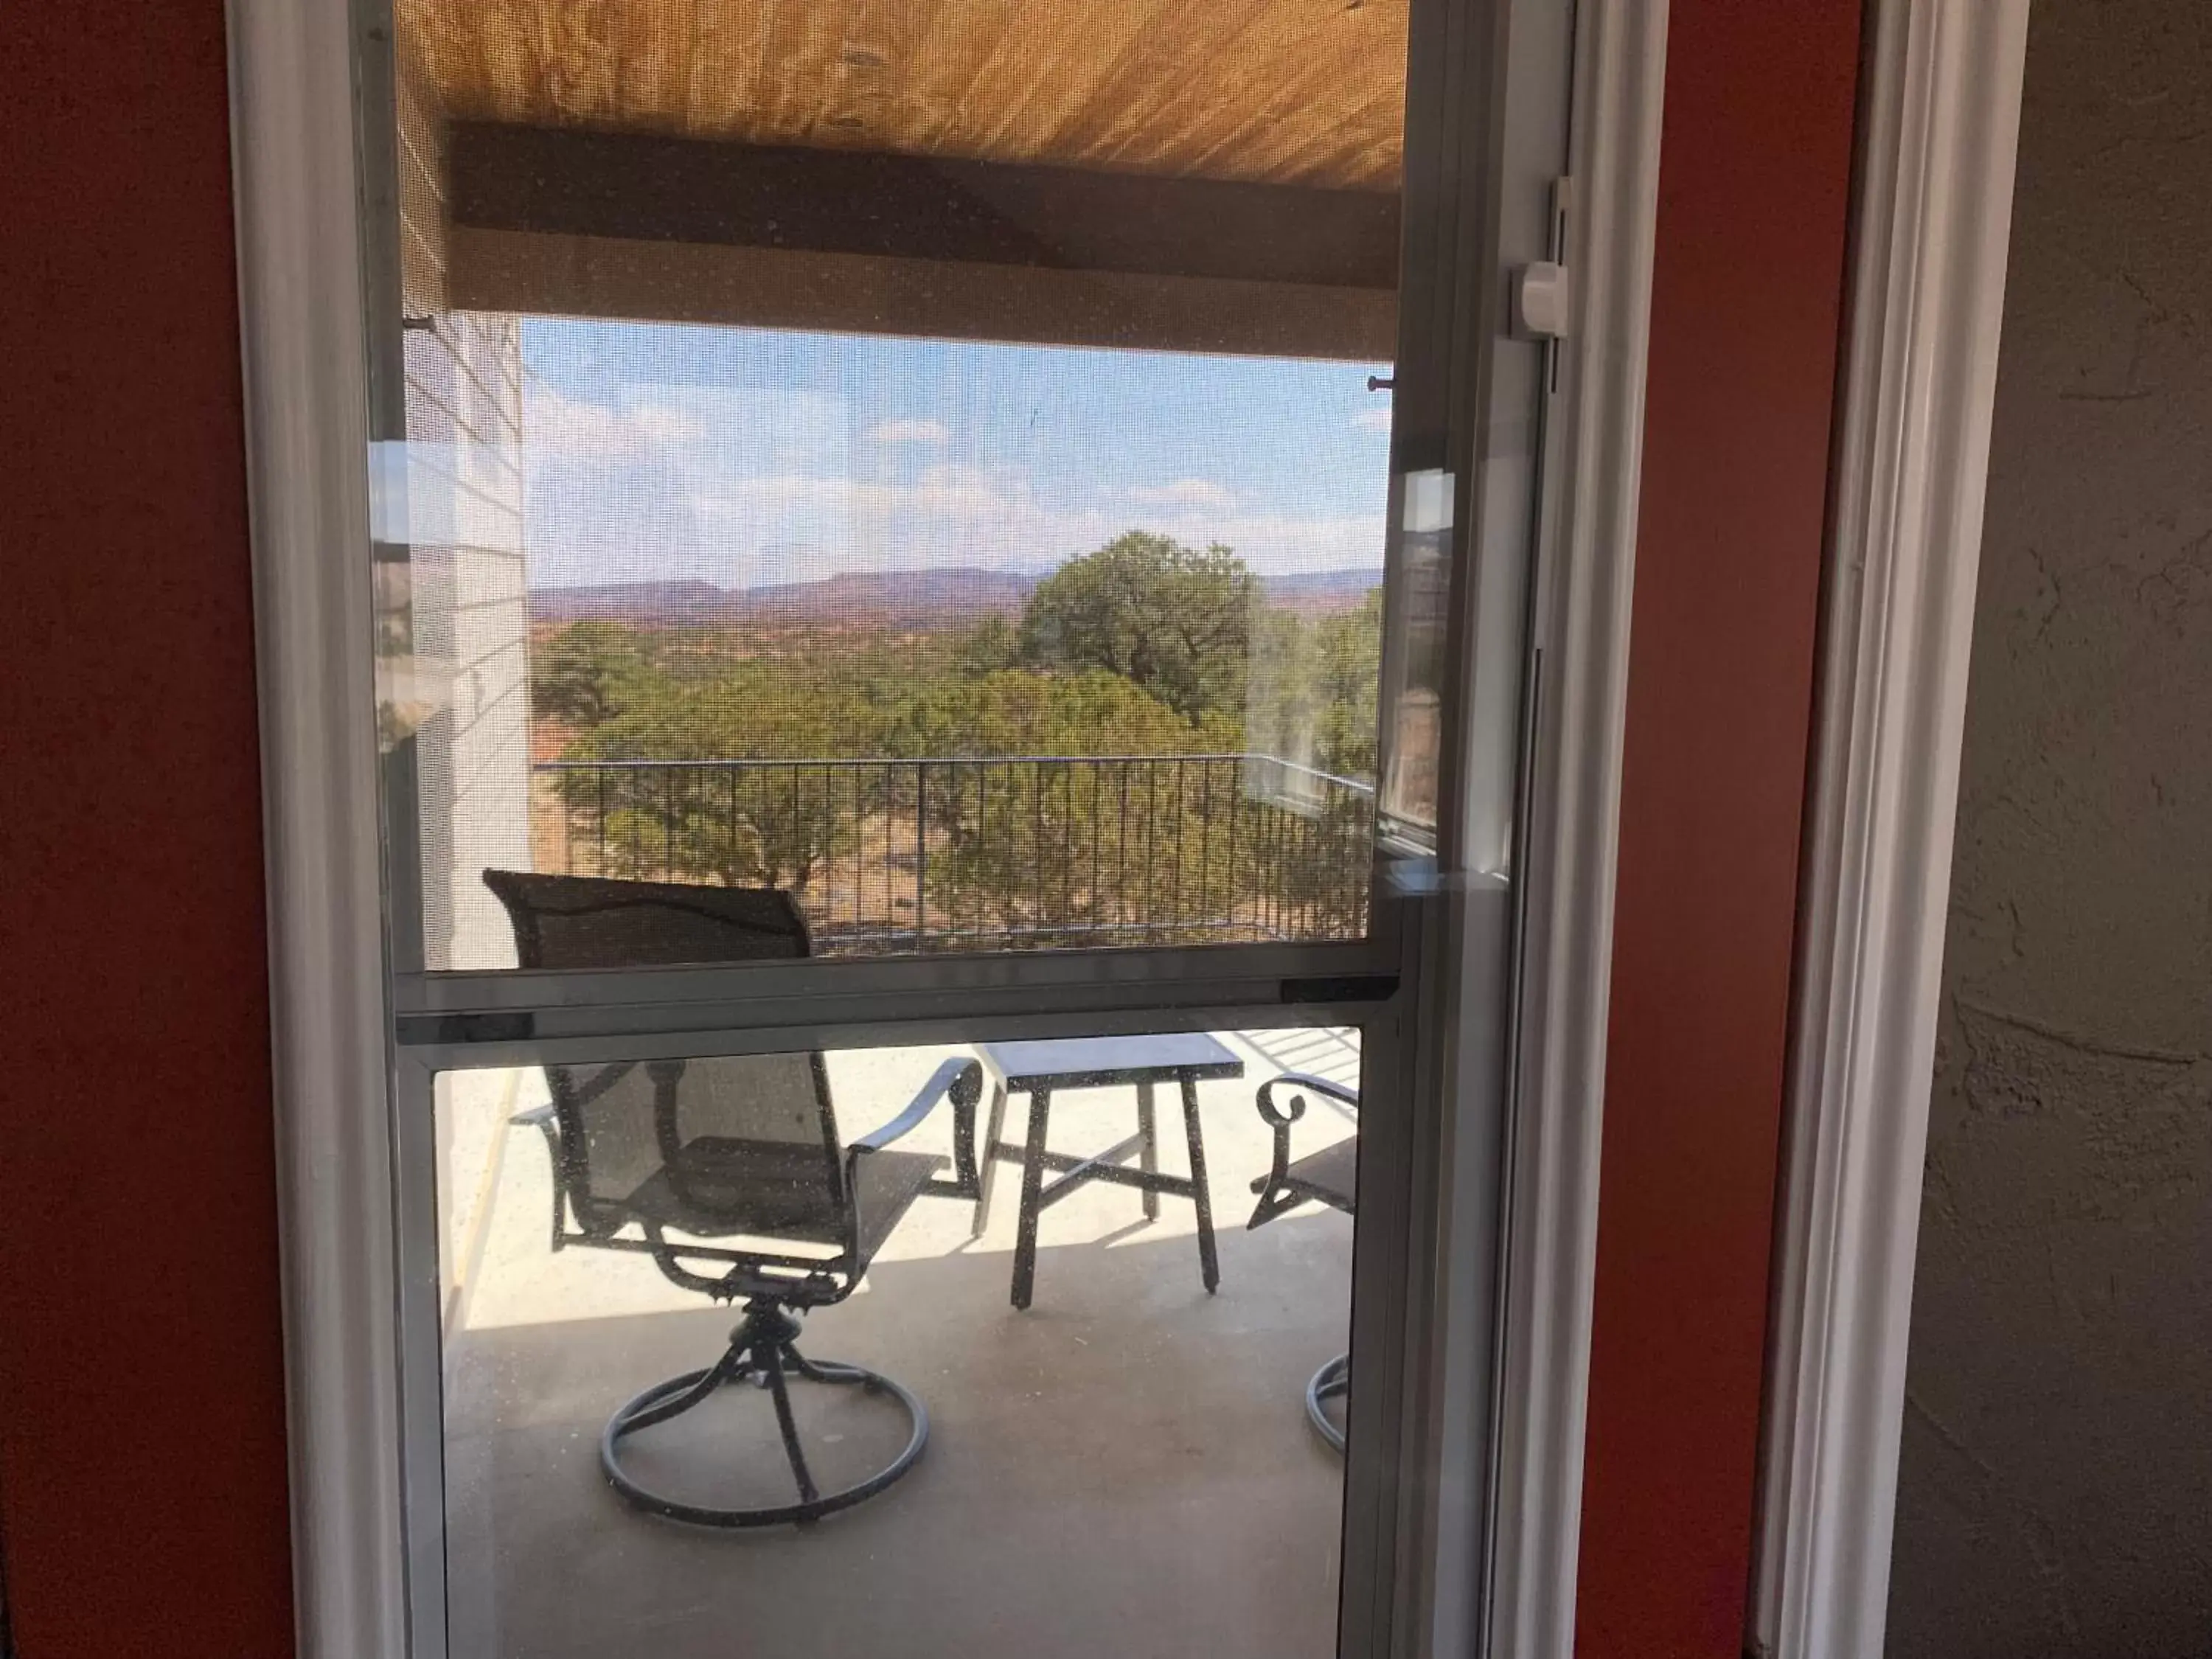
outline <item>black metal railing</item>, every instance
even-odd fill
[[[895,760],[560,761],[538,763],[534,813],[538,866],[574,873],[787,889],[799,900],[822,954],[1359,937],[1365,931],[1375,818],[1372,787],[1268,756],[1210,755],[951,757]]]

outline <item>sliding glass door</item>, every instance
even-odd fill
[[[368,7],[359,41],[374,489],[373,559],[400,1212],[412,1638],[421,1655],[1387,1654],[1456,1648],[1480,1605],[1499,1123],[1510,1078],[1514,830],[1533,682],[1527,646],[1545,346],[1502,331],[1497,295],[1515,248],[1547,239],[1565,131],[1566,22],[1480,0],[1258,0],[1209,8],[1079,0],[392,2]]]

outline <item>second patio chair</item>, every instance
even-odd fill
[[[1260,1085],[1257,1109],[1273,1133],[1271,1170],[1251,1183],[1259,1200],[1247,1228],[1256,1229],[1303,1203],[1316,1200],[1349,1214],[1354,1213],[1358,1151],[1356,1134],[1292,1161],[1291,1127],[1303,1117],[1307,1105],[1302,1090],[1358,1111],[1359,1097],[1357,1091],[1315,1075],[1286,1072]],[[1310,1378],[1306,1392],[1307,1413],[1316,1431],[1340,1454],[1345,1449],[1346,1437],[1325,1410],[1325,1401],[1349,1394],[1349,1355],[1346,1352],[1328,1360]],[[1288,1100],[1278,1104],[1276,1091],[1288,1091]]]

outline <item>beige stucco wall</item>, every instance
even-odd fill
[[[1901,1469],[1889,1650],[1896,1656],[2212,1654],[2212,5],[2142,0],[2035,0],[1969,707]]]

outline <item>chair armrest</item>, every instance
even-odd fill
[[[1250,1188],[1259,1199],[1247,1228],[1257,1228],[1301,1201],[1297,1194],[1287,1185],[1291,1162],[1291,1127],[1304,1115],[1306,1103],[1299,1091],[1331,1099],[1357,1110],[1360,1103],[1358,1091],[1312,1074],[1285,1072],[1261,1085],[1257,1096],[1257,1110],[1271,1127],[1273,1140],[1271,1167],[1267,1174],[1253,1181]],[[1273,1095],[1279,1087],[1291,1091],[1287,1101],[1279,1104]]]
[[[1304,1102],[1293,1097],[1286,1112],[1276,1107],[1273,1092],[1279,1088],[1308,1091],[1358,1110],[1360,1097],[1357,1090],[1316,1075],[1292,1072],[1282,1073],[1261,1085],[1258,1092],[1258,1109],[1264,1120],[1282,1129],[1303,1115]]]
[[[871,1155],[884,1151],[916,1128],[944,1099],[951,1098],[956,1110],[955,1161],[957,1167],[972,1170],[975,1108],[981,1095],[981,1068],[974,1060],[952,1059],[943,1062],[902,1112],[870,1133],[848,1143],[845,1153],[847,1189],[852,1207],[850,1243],[854,1271],[862,1273],[912,1200],[922,1190],[942,1189],[936,1176],[917,1185],[908,1185],[895,1164],[911,1168],[916,1160],[905,1155],[878,1161]],[[942,1159],[931,1158],[927,1164],[941,1170]]]
[[[943,1062],[907,1108],[895,1118],[848,1145],[848,1155],[883,1150],[909,1133],[925,1120],[939,1102],[951,1096],[970,1111],[981,1090],[981,1066],[973,1060],[950,1059]]]
[[[507,1121],[510,1127],[535,1127],[542,1135],[550,1162],[552,1186],[551,1249],[557,1253],[566,1243],[562,1226],[564,1205],[567,1198],[566,1173],[555,1105],[550,1102],[513,1114]]]

